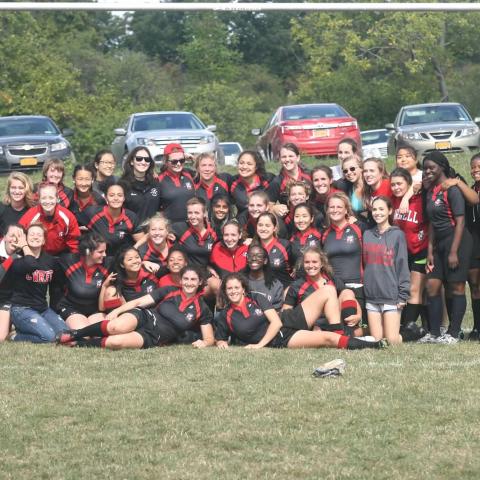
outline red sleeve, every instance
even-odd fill
[[[78,253],[79,239],[80,235],[80,231],[78,223],[76,218],[68,209],[70,223],[67,237],[65,242],[68,248],[71,253]]]

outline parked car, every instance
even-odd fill
[[[435,149],[441,150],[447,153],[467,153],[480,147],[480,131],[478,125],[480,118],[476,117],[474,121],[464,106],[458,103],[429,103],[427,104],[409,105],[401,108],[393,124],[384,125],[391,133],[388,143],[388,153],[394,155],[397,145],[404,144],[411,146],[422,156]]]
[[[357,121],[340,106],[332,103],[311,104],[284,106],[279,107],[269,120],[263,129],[253,129],[251,134],[259,136],[256,145],[257,149],[267,161],[277,161],[282,144],[289,142],[295,143],[303,153],[313,156],[324,156],[335,155],[340,141],[346,138],[353,138],[360,146],[361,140]]]
[[[163,151],[165,146],[170,143],[180,143],[186,152],[194,155],[206,152],[216,153],[218,149],[218,140],[214,133],[216,129],[215,125],[205,126],[197,116],[190,112],[176,111],[166,111],[162,112],[151,112],[135,113],[130,116],[122,128],[118,128],[114,130],[116,136],[112,144],[112,150],[118,163],[133,149],[138,146],[145,146],[157,163],[163,160]]]
[[[237,160],[239,156],[243,149],[240,143],[234,142],[220,142],[219,146],[223,152],[224,158],[224,165],[237,165]]]
[[[65,160],[73,156],[71,145],[65,138],[73,133],[70,129],[66,129],[62,132],[48,116],[24,115],[26,116],[14,116],[0,117],[0,171],[23,170],[41,168],[46,160],[53,158]]]
[[[383,158],[387,158],[388,155],[387,150],[389,135],[388,131],[385,129],[377,129],[373,130],[361,131],[362,146],[362,150],[363,158],[376,157]]]

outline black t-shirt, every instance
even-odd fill
[[[128,184],[128,189],[126,193],[125,207],[135,213],[139,223],[151,217],[160,210],[160,196],[159,185],[156,181],[151,184],[149,184],[143,181],[135,180]]]
[[[11,207],[11,205],[7,205],[0,202],[0,239],[6,234],[7,229],[9,225],[18,224],[19,220],[28,209],[28,207],[24,207],[24,208],[20,210],[16,210]]]
[[[39,312],[43,312],[49,307],[46,298],[48,286],[52,281],[57,270],[58,266],[56,260],[53,256],[42,252],[38,259],[30,255],[14,260],[11,267],[11,277],[13,289],[13,293],[11,299],[11,304],[31,308]]]
[[[172,222],[177,222],[184,221],[187,217],[186,202],[195,196],[196,192],[194,183],[192,177],[187,171],[183,171],[180,175],[175,175],[167,170],[159,175],[158,179],[159,185],[159,197],[161,209],[166,217]]]
[[[179,222],[173,226],[173,229],[177,238],[178,244],[182,246],[183,250],[187,253],[189,264],[205,266],[209,264],[210,257],[214,243],[217,241],[216,232],[209,226],[207,227],[205,233],[201,234],[194,228],[190,226],[185,222]]]
[[[77,219],[79,226],[87,226],[89,219],[86,214],[86,210],[90,207],[103,206],[105,205],[105,201],[102,195],[101,196],[98,192],[92,191],[90,196],[86,202],[81,202],[76,191],[73,191],[72,199],[69,206],[69,210],[74,214]]]

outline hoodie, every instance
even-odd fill
[[[366,301],[377,304],[391,304],[406,303],[410,293],[410,274],[408,266],[408,255],[406,242],[404,234],[398,226],[393,226],[381,234],[376,227],[365,232],[363,239],[364,286]]]

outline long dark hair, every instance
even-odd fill
[[[239,281],[244,289],[246,295],[250,295],[250,291],[247,278],[243,275],[239,273],[228,273],[222,281],[218,295],[220,304],[226,306],[231,304],[226,293],[226,286],[227,282],[234,279]]]
[[[139,151],[143,151],[147,152],[150,162],[149,167],[145,175],[145,185],[153,185],[155,182],[155,163],[150,154],[147,148],[142,146],[138,146],[133,149],[128,155],[123,165],[123,173],[120,179],[125,182],[128,186],[130,188],[132,184],[136,181],[134,173],[134,169],[132,164],[136,155]]]
[[[112,284],[116,290],[116,294],[123,297],[123,291],[126,282],[128,278],[124,265],[123,265],[125,257],[128,251],[134,250],[140,255],[138,251],[135,247],[130,246],[123,248],[115,255],[114,262],[114,271],[117,275],[115,280]]]
[[[269,260],[268,253],[262,245],[256,241],[252,241],[248,248],[247,255],[254,247],[262,250],[264,256],[267,261],[263,266],[264,282],[267,288],[271,289],[275,280],[275,276],[273,275]],[[246,274],[248,275],[250,272],[250,268],[247,261]]]
[[[210,207],[208,210],[208,219],[211,226],[216,232],[217,234],[222,231],[224,225],[230,220],[234,217],[234,207],[228,194],[222,193],[216,193],[212,198],[210,202]],[[228,206],[228,211],[227,215],[225,219],[220,221],[214,215],[213,206],[220,201],[225,201]]]
[[[238,163],[242,157],[248,154],[249,155],[254,159],[256,167],[256,174],[263,178],[266,177],[266,169],[265,162],[262,157],[259,153],[253,150],[244,150],[239,156],[237,160],[237,165]]]

